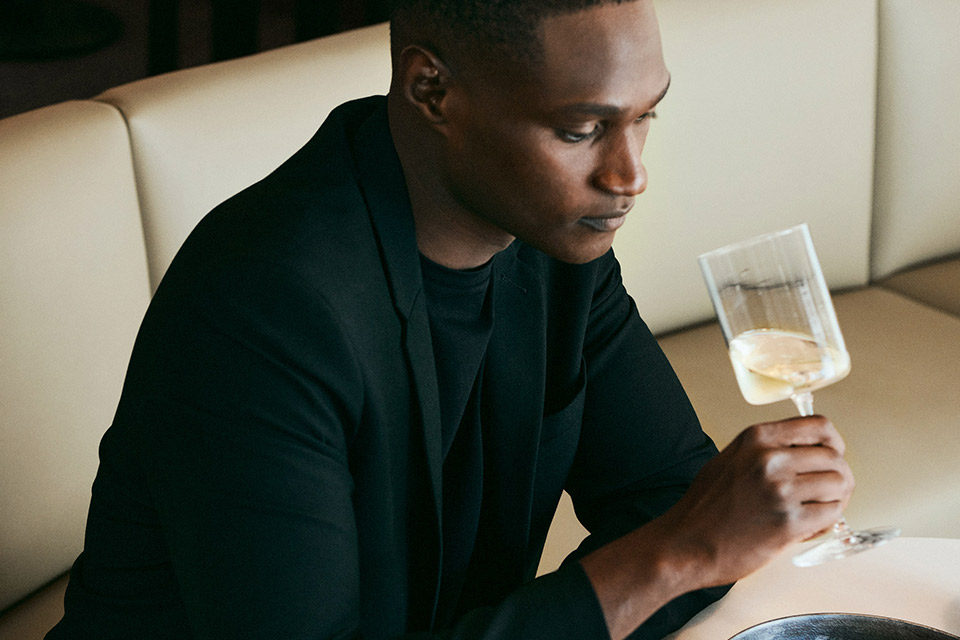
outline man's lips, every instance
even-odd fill
[[[607,215],[591,216],[585,216],[579,219],[578,223],[600,232],[611,232],[616,230],[624,224],[626,216],[633,207],[634,202],[632,201],[618,208],[618,211],[609,213]]]
[[[583,217],[578,220],[579,223],[599,232],[611,232],[616,230],[624,224],[626,217],[626,213],[618,216],[596,217]]]

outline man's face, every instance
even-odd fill
[[[531,69],[500,68],[461,84],[462,98],[452,116],[443,164],[444,180],[453,197],[479,225],[493,226],[565,262],[583,263],[603,255],[611,246],[615,232],[648,182],[641,158],[654,107],[665,92],[670,80],[662,56],[658,27],[650,0],[637,0],[544,19],[541,30],[542,59]]]

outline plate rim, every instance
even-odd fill
[[[728,640],[736,640],[744,634],[759,627],[784,621],[798,619],[831,616],[849,618],[860,618],[874,620],[879,620],[898,623],[929,630],[942,635],[947,639],[953,639],[960,640],[960,637],[943,630],[920,623],[890,616],[832,611],[825,612],[815,612],[783,616],[754,624],[732,635]]]

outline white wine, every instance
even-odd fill
[[[747,402],[757,405],[770,403],[786,399],[796,394],[813,391],[844,378],[850,371],[850,359],[846,351],[819,344],[809,335],[772,329],[749,330],[738,335],[730,342],[729,353],[741,391]]]

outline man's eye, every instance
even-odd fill
[[[558,128],[556,131],[557,136],[563,141],[569,143],[576,143],[583,142],[596,136],[600,131],[601,127],[598,122],[589,132],[576,132]]]
[[[644,114],[637,119],[637,123],[641,122],[647,119],[657,119],[657,113],[654,109]]]

